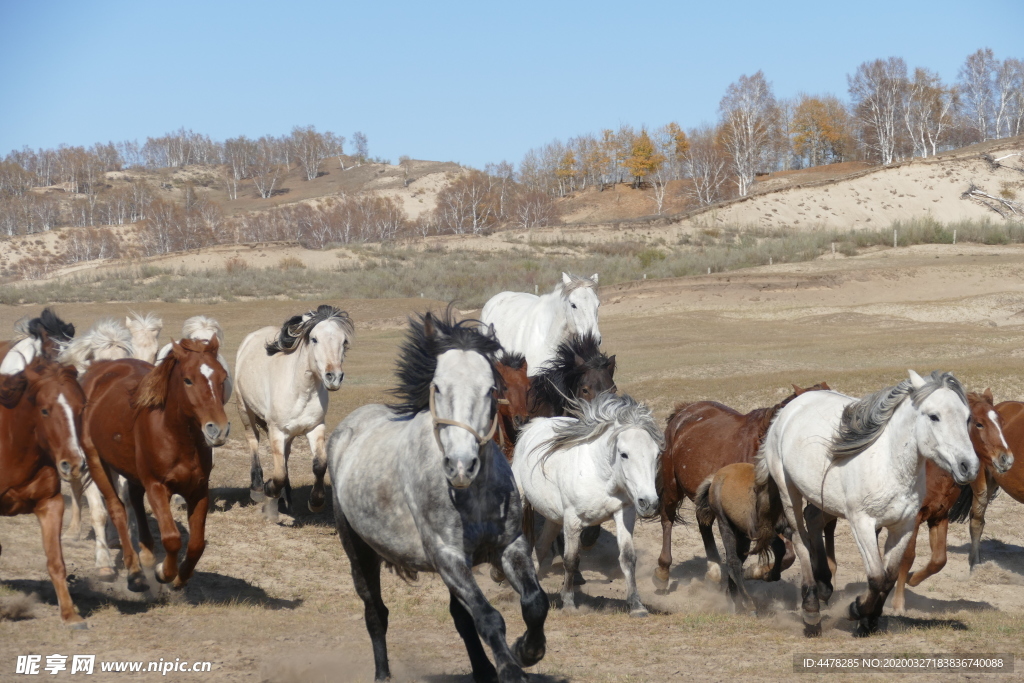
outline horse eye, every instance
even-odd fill
[[[628,459],[628,454],[624,452],[623,451],[620,455],[622,459]]]
[[[193,383],[188,377],[184,378],[184,382],[187,386],[191,386],[194,384]]]
[[[928,417],[934,422],[939,422],[940,420],[939,416],[935,414],[932,414]]]
[[[976,423],[976,427],[979,429],[981,429],[983,428],[983,424],[979,422],[980,423]]]
[[[49,410],[44,408],[41,411],[42,415],[45,416],[49,416]]]
[[[317,344],[315,343],[319,343],[318,342],[317,338],[313,337],[310,337],[312,343]]]
[[[571,306],[572,309],[577,309],[577,305],[574,303],[572,303]]]

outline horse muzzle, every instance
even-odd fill
[[[80,478],[81,474],[81,466],[74,464],[68,459],[62,459],[58,462],[57,467],[58,473],[62,480],[69,482]]]
[[[962,458],[957,460],[952,472],[951,473],[956,483],[962,486],[966,485],[974,481],[977,477],[980,466],[979,461],[972,451],[971,457]]]
[[[658,501],[657,497],[652,498],[648,497],[639,497],[634,502],[634,506],[639,517],[644,518],[650,518],[656,515],[658,511]]]
[[[342,370],[341,372],[325,372],[323,378],[323,384],[328,391],[337,391],[341,387],[345,374]]]
[[[997,457],[993,459],[993,464],[996,470],[1000,474],[1004,474],[1010,470],[1014,463],[1014,455],[1008,451],[1001,451]]]
[[[222,427],[213,422],[207,422],[203,428],[204,437],[208,445],[212,447],[218,447],[223,445],[227,440],[230,433],[230,422],[226,423],[226,426]]]
[[[464,489],[469,487],[473,482],[480,469],[480,459],[475,455],[469,458],[455,458],[444,456],[443,467],[444,473],[451,486],[456,489]]]

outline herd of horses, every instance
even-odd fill
[[[68,591],[60,541],[65,507],[60,482],[70,483],[73,507],[71,533],[80,533],[82,496],[88,500],[96,539],[97,576],[117,580],[107,535],[108,518],[116,530],[129,590],[148,590],[145,568],[174,589],[186,585],[203,553],[214,451],[230,437],[225,405],[233,394],[251,447],[251,495],[271,521],[296,513],[287,470],[291,443],[301,435],[310,443],[315,481],[307,505],[315,513],[326,504],[325,474],[330,471],[334,518],[373,646],[376,680],[390,677],[387,649],[388,610],[382,599],[380,576],[384,565],[405,579],[436,571],[450,590],[450,613],[467,649],[475,680],[519,681],[545,653],[544,624],[550,603],[537,578],[563,540],[562,608],[574,607],[579,554],[594,543],[601,524],[613,519],[630,615],[648,615],[637,588],[632,534],[637,517],[662,520],[663,547],[653,579],[659,591],[670,588],[673,530],[684,497],[693,502],[712,577],[716,570],[737,611],[757,611],[744,582],[779,579],[783,570],[799,560],[804,633],[819,635],[821,603],[830,600],[835,569],[834,536],[837,518],[847,519],[866,569],[869,588],[848,607],[858,636],[875,632],[887,596],[895,586],[894,610],[905,609],[904,584],[915,586],[945,565],[948,522],[971,520],[971,567],[978,562],[986,507],[999,488],[1024,503],[1024,465],[1014,466],[1013,452],[1024,447],[1024,402],[995,403],[991,392],[968,393],[951,373],[917,374],[860,399],[835,392],[824,382],[795,391],[778,404],[744,414],[710,400],[678,405],[663,430],[647,405],[617,391],[616,358],[600,350],[598,278],[564,275],[551,293],[540,296],[505,291],[488,301],[477,320],[457,320],[453,309],[413,316],[397,357],[396,403],[362,405],[327,435],[325,421],[330,392],[340,390],[355,325],[345,312],[327,304],[249,334],[240,344],[232,373],[220,352],[224,331],[208,316],[190,318],[180,339],[158,350],[161,320],[132,313],[123,325],[107,318],[82,335],[50,310],[17,324],[12,341],[0,343],[0,515],[34,513],[39,519],[48,569],[66,626],[85,627]],[[503,618],[482,592],[471,569],[489,563],[493,581],[506,581],[519,595],[526,632],[509,647]],[[933,555],[924,570],[911,573],[918,530],[927,521]],[[185,500],[189,530],[186,551],[171,512],[172,495]],[[143,503],[148,499],[165,554],[159,566]],[[273,457],[273,473],[265,478],[258,452],[265,436]],[[139,550],[132,544],[127,505],[135,513]],[[716,521],[726,558],[722,562],[713,532]]]

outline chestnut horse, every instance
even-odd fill
[[[68,590],[60,536],[63,521],[64,501],[61,491],[61,480],[72,481],[79,477],[85,460],[78,439],[85,398],[76,378],[78,373],[72,368],[65,368],[47,358],[36,358],[23,371],[12,375],[0,375],[0,516],[34,513],[39,521],[49,576],[53,584],[64,624],[72,628],[87,628],[86,623],[75,609]]]
[[[672,530],[675,522],[680,520],[678,510],[684,496],[692,501],[701,483],[725,465],[742,462],[752,463],[771,421],[779,410],[805,391],[828,390],[828,385],[823,382],[806,389],[794,386],[794,393],[773,407],[756,409],[745,415],[718,402],[706,401],[678,405],[668,420],[665,433],[667,446],[662,456],[658,482],[663,539],[662,550],[654,576],[655,584],[664,589],[668,587],[669,573],[672,562]],[[709,563],[721,564],[711,526],[697,521]],[[785,568],[792,564],[796,556],[787,546]]]
[[[528,367],[523,355],[504,351],[499,355],[496,368],[503,381],[504,385],[497,400],[498,427],[495,438],[507,460],[511,463],[514,452],[515,439],[520,429],[530,417],[529,406],[529,390],[531,383],[527,373]]]
[[[82,379],[88,402],[83,415],[83,444],[92,476],[102,494],[121,541],[129,589],[140,593],[148,588],[140,564],[154,567],[153,540],[145,517],[144,496],[148,496],[166,554],[163,565],[155,569],[156,580],[180,588],[188,581],[205,548],[205,523],[209,505],[209,478],[212,467],[212,448],[225,444],[230,428],[223,406],[224,383],[228,373],[218,361],[219,342],[215,336],[209,342],[186,339],[173,343],[171,352],[157,367],[135,359],[96,362]],[[125,508],[111,482],[114,472],[128,479],[129,495],[138,523],[141,552],[136,554],[129,535]],[[170,508],[170,495],[179,494],[186,500],[189,525],[189,538],[185,561],[178,567],[181,538]]]

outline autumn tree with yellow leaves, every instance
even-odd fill
[[[646,177],[656,172],[661,166],[665,160],[664,156],[656,151],[653,143],[645,128],[640,133],[635,139],[630,154],[624,161],[624,165],[634,178],[633,187],[638,189]]]
[[[806,158],[809,166],[842,161],[848,153],[852,140],[848,113],[843,103],[833,96],[814,97],[803,95],[795,108],[791,125],[793,136],[793,149],[797,155]]]

